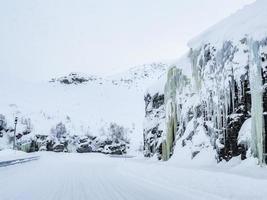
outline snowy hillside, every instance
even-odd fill
[[[266,147],[267,119],[267,92],[266,88],[267,80],[267,24],[265,20],[267,7],[267,1],[259,0],[253,4],[249,5],[189,42],[189,53],[173,64],[168,73],[167,79],[164,84],[157,84],[146,93],[146,121],[144,129],[145,155],[150,157],[156,154],[159,159],[168,160],[173,154],[182,160],[203,157],[219,161],[228,160],[239,155],[243,159],[253,156],[258,157],[260,165],[267,161],[265,157],[267,151]]]
[[[51,130],[56,129],[60,121],[65,127],[67,135],[85,135],[102,136],[108,131],[111,122],[124,127],[133,150],[139,149],[142,142],[142,131],[143,109],[144,105],[143,98],[143,94],[146,87],[150,84],[155,81],[166,72],[167,66],[161,63],[132,68],[131,70],[116,76],[106,77],[89,76],[81,73],[72,73],[69,75],[56,78],[46,82],[37,82],[17,80],[10,81],[9,77],[2,78],[0,96],[5,98],[0,99],[0,112],[4,117],[8,127],[13,127],[15,117],[19,117],[18,129],[17,133],[21,134],[26,131],[30,131],[31,135],[22,137],[29,139],[35,135],[51,135]],[[0,137],[1,145],[0,149],[11,145],[7,141]]]
[[[129,88],[133,88],[134,87],[138,90],[139,90],[143,91],[145,87],[149,85],[165,74],[166,71],[168,67],[168,65],[163,63],[153,63],[151,64],[146,64],[139,66],[134,67],[125,72],[110,76],[106,77],[93,76],[93,75],[89,76],[85,74],[79,73],[73,73],[69,74],[69,75],[51,79],[50,82],[58,82],[62,84],[73,84],[92,83],[101,85],[104,84],[112,84],[118,86],[125,86]]]
[[[198,36],[191,40],[188,44],[190,48],[198,48],[203,45],[210,43],[216,47],[221,47],[225,41],[238,41],[245,37],[250,37],[254,39],[259,41],[265,38],[267,34],[267,25],[265,20],[267,16],[266,7],[266,0],[258,0],[254,3],[246,6],[242,9],[236,12],[236,13],[220,22],[209,29],[202,34]]]

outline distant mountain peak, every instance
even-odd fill
[[[137,87],[141,85],[145,85],[151,81],[159,79],[162,75],[166,73],[168,66],[168,64],[162,63],[151,63],[133,67],[126,71],[112,76],[104,77],[97,76],[93,75],[87,75],[83,73],[73,72],[65,76],[63,76],[56,78],[51,79],[49,82],[56,83],[58,83],[66,85],[74,85],[90,83],[94,83],[102,85],[103,84],[109,82],[107,83],[111,83],[114,85],[123,85],[129,87],[133,86]]]

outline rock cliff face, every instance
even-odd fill
[[[242,159],[246,159],[247,151],[250,148],[258,158],[266,152],[265,141],[266,106],[267,105],[266,90],[266,75],[267,71],[266,58],[266,39],[259,41],[255,41],[247,38],[243,38],[236,43],[229,41],[224,42],[222,48],[218,49],[210,44],[206,44],[198,49],[191,49],[187,57],[182,59],[190,63],[192,76],[187,76],[182,72],[186,69],[178,63],[169,69],[164,95],[161,93],[161,99],[165,99],[164,103],[158,98],[159,94],[146,94],[146,118],[157,122],[148,129],[144,129],[146,156],[152,156],[156,151],[160,153],[164,160],[167,160],[172,154],[175,143],[182,146],[190,145],[192,158],[202,151],[200,149],[211,147],[215,149],[217,153],[216,156],[219,162],[221,159],[228,160],[235,156],[241,155]],[[239,132],[244,122],[251,118],[252,120],[252,136],[250,140],[244,141],[239,141]],[[158,127],[165,127],[159,134]]]
[[[150,121],[150,129],[144,128],[145,156],[153,156],[155,152],[159,152],[160,156],[164,160],[168,160],[173,153],[174,148],[186,148],[190,150],[192,159],[206,149],[215,152],[214,155],[218,161],[225,160],[229,160],[233,157],[240,155],[243,160],[247,157],[253,155],[259,159],[259,164],[266,162],[266,156],[267,149],[266,145],[267,121],[267,94],[266,90],[267,58],[267,31],[262,29],[256,29],[251,22],[251,28],[254,27],[256,32],[260,30],[260,37],[256,37],[255,34],[251,36],[245,33],[236,33],[234,37],[224,38],[217,42],[214,38],[217,36],[211,34],[212,30],[207,33],[202,41],[195,41],[189,44],[190,50],[187,55],[182,58],[170,68],[165,82],[164,103],[157,101],[160,105],[160,115],[156,114],[158,111],[158,107],[150,107],[146,106],[146,121]],[[243,18],[247,11],[254,12],[255,10],[260,11],[259,15],[264,15],[262,7],[267,8],[267,4],[262,1],[257,2],[239,13],[222,22],[222,26],[228,27],[232,18],[233,23],[240,21],[240,16]],[[153,100],[157,90],[155,88],[152,93],[146,94],[146,105],[150,105]],[[158,127],[164,127],[158,135]],[[243,31],[242,24],[238,24]],[[216,25],[217,30],[220,26]],[[219,33],[216,29],[215,33]]]
[[[146,116],[144,124],[145,125],[144,130],[144,155],[147,157],[151,157],[155,155],[156,154],[160,160],[162,157],[162,145],[161,138],[163,137],[164,125],[165,114],[164,109],[164,94],[163,94],[159,92],[155,94],[146,93],[145,98],[145,107],[146,105],[145,112],[146,112],[145,116]]]

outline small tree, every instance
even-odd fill
[[[30,133],[32,131],[33,127],[32,122],[31,124],[31,119],[29,118],[21,118],[21,124],[25,126],[25,128],[24,132]]]
[[[109,129],[108,130],[110,137],[112,141],[122,141],[126,142],[128,141],[127,136],[127,134],[128,130],[122,126],[119,125],[115,123],[110,123]]]
[[[60,138],[64,135],[66,134],[66,129],[65,125],[61,122],[57,124],[56,127],[51,129],[51,134],[55,136],[55,137],[59,139]]]

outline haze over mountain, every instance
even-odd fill
[[[70,0],[64,0],[55,1],[51,0],[43,1],[30,0],[24,1],[12,0],[0,2],[0,22],[1,26],[0,37],[0,74],[9,73],[10,76],[15,77],[47,80],[51,77],[56,77],[73,72],[80,72],[88,74],[109,75],[124,71],[133,66],[158,62],[165,62],[176,58],[187,50],[187,41],[210,26],[254,0],[204,0],[200,1],[190,0],[171,0],[167,2],[150,0],[145,1],[141,0],[130,1],[120,0],[91,0],[87,1],[81,0],[74,1]]]

